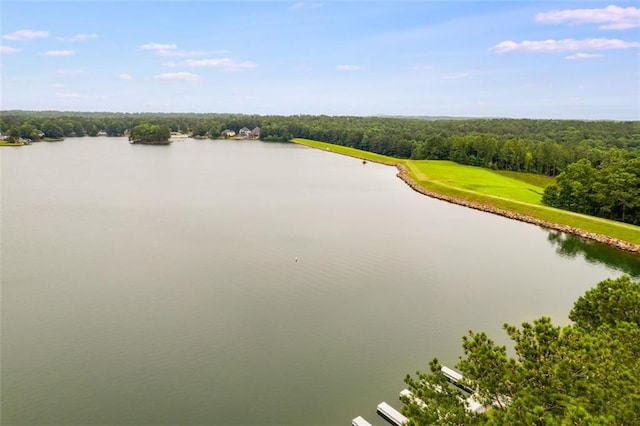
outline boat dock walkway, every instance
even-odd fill
[[[468,411],[476,413],[483,413],[487,410],[481,403],[477,401],[471,396],[464,398],[461,393],[460,398],[464,403],[467,410]],[[415,397],[409,389],[403,389],[399,395],[401,401],[404,397],[410,401],[411,401],[423,408],[427,408],[427,404],[419,398]]]
[[[456,371],[446,366],[442,366],[441,371],[446,378],[453,384],[457,387],[471,394],[475,392],[474,390],[464,384],[463,379],[464,379],[462,375]]]
[[[352,419],[352,426],[372,426],[371,423],[370,423],[362,417],[361,416],[355,417],[357,418]]]
[[[380,415],[388,421],[393,424],[397,426],[401,426],[408,422],[408,419],[398,411],[385,402],[381,402],[377,407],[377,411],[379,415]]]
[[[465,396],[462,392],[459,396],[468,411],[476,413],[483,413],[487,410],[483,405],[473,398],[475,391],[471,388],[464,384],[464,378],[462,374],[446,366],[441,366],[441,373],[448,379],[451,384],[470,395]],[[381,402],[377,407],[377,413],[388,422],[396,426],[404,426],[409,420],[398,411],[385,402]],[[403,389],[400,393],[400,400],[413,402],[426,409],[427,405],[422,399],[416,397],[407,389]],[[352,426],[373,426],[369,422],[359,415],[358,417],[352,419]],[[441,390],[438,386],[435,390]]]

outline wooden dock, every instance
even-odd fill
[[[401,426],[407,423],[408,419],[398,411],[385,402],[381,402],[377,407],[377,413],[391,423],[397,426]]]
[[[463,375],[456,371],[446,366],[442,366],[441,371],[443,374],[452,384],[468,393],[474,393],[474,389],[467,386],[463,383]]]
[[[352,419],[352,426],[372,426],[369,422],[362,417],[361,416],[355,417],[357,418]]]
[[[467,410],[474,413],[484,413],[487,408],[473,398],[474,390],[464,384],[464,378],[462,374],[446,366],[442,366],[441,371],[451,384],[467,393],[459,393],[458,397],[464,404]],[[396,426],[404,426],[409,420],[398,411],[385,402],[381,402],[377,407],[377,413],[387,421]],[[423,408],[427,409],[427,404],[422,400],[414,396],[409,389],[403,389],[399,395],[401,401],[409,401],[414,403]],[[352,419],[352,426],[371,426],[370,423],[360,416]],[[439,385],[434,385],[436,391],[440,392],[443,390]]]
[[[484,413],[487,409],[482,404],[474,399],[473,396],[471,396],[465,399],[465,405],[468,411],[480,414],[480,413]]]
[[[460,399],[464,402],[466,410],[475,413],[483,413],[487,410],[481,403],[477,401],[471,396],[464,398],[462,394],[460,394]],[[408,389],[404,389],[399,394],[401,401],[403,396],[407,399],[417,404],[422,408],[427,408],[427,404],[419,398],[414,397],[414,395]]]
[[[402,401],[402,397],[407,397],[405,398],[419,405],[422,408],[426,408],[427,404],[419,398],[415,397],[414,396],[408,389],[404,389],[400,392],[399,396]]]

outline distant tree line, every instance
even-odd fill
[[[419,118],[327,116],[323,115],[267,116],[231,114],[90,113],[3,111],[0,120],[0,131],[33,140],[74,136],[96,136],[101,130],[109,136],[121,136],[139,124],[165,125],[173,132],[182,132],[201,137],[219,138],[225,129],[238,131],[243,127],[260,127],[262,140],[284,142],[296,137],[318,140],[400,158],[453,160],[458,163],[504,170],[520,171],[557,176],[570,164],[580,159],[588,159],[595,168],[613,157],[629,159],[638,156],[640,151],[640,122],[513,119],[437,119]]]
[[[183,132],[199,137],[220,138],[225,128],[237,132],[242,128],[261,127],[261,140],[285,142],[297,137],[318,140],[399,158],[449,160],[462,164],[505,170],[543,174],[559,178],[557,184],[548,188],[543,201],[551,206],[637,224],[639,220],[638,158],[640,154],[640,122],[519,119],[460,119],[401,117],[368,117],[316,115],[266,116],[237,114],[61,112],[3,111],[0,115],[0,131],[12,138],[36,140],[43,138],[57,139],[72,136],[95,136],[103,133],[109,136],[123,136],[139,125],[160,126],[173,132]]]

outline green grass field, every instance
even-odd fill
[[[340,154],[363,159],[384,164],[393,165],[403,161],[395,158],[360,150],[333,144],[300,138],[294,138],[292,142],[299,144],[321,149],[326,151]]]
[[[505,176],[484,168],[465,166],[450,161],[422,160],[420,161],[409,161],[405,163],[410,169],[415,178],[420,182],[426,181],[459,188],[497,197],[501,197],[533,204],[541,204],[541,198],[545,187],[543,187],[529,183],[525,179],[519,180],[509,176]]]
[[[545,188],[549,185],[555,183],[555,178],[552,178],[545,175],[518,172],[502,170],[495,170],[494,173],[507,177],[529,183],[536,186]]]
[[[404,160],[322,142],[296,138],[293,142],[331,152],[390,165],[403,164],[407,169],[410,177],[421,186],[435,192],[522,214],[551,222],[582,229],[589,232],[605,235],[625,241],[640,244],[640,227],[590,216],[579,214],[542,205],[541,198],[545,187],[553,182],[553,178],[537,175],[505,171],[494,171],[482,168],[462,165],[448,161],[424,160]]]

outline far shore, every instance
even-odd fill
[[[487,204],[474,201],[429,189],[421,185],[412,178],[403,160],[368,152],[317,141],[308,141],[295,138],[292,142],[323,150],[386,165],[395,166],[399,171],[397,176],[415,191],[427,196],[474,209],[502,216],[507,218],[537,225],[541,227],[566,233],[607,245],[630,252],[640,254],[640,244],[620,239],[568,225],[545,220],[518,212],[500,208]],[[565,213],[578,215],[568,211]]]
[[[28,144],[29,143],[23,142],[12,142],[0,141],[0,146],[23,146]]]

